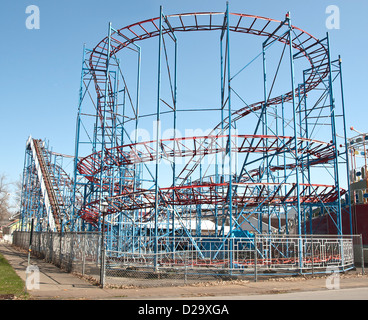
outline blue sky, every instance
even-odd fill
[[[207,11],[225,11],[226,2],[218,0],[189,0],[185,1],[171,0],[101,1],[91,0],[65,1],[18,0],[3,2],[0,14],[1,51],[0,56],[0,111],[0,173],[7,175],[9,181],[15,181],[21,173],[23,168],[25,144],[29,134],[36,138],[47,139],[55,151],[72,155],[74,151],[75,127],[81,66],[82,47],[85,42],[88,48],[92,48],[106,35],[108,22],[111,21],[114,28],[120,28],[135,22],[158,16],[159,6],[163,6],[165,14]],[[346,124],[366,133],[368,114],[365,98],[367,87],[368,61],[367,56],[368,2],[361,0],[342,1],[338,0],[301,1],[281,0],[277,1],[271,0],[256,1],[230,0],[230,11],[238,13],[247,13],[282,20],[288,10],[292,15],[292,23],[319,38],[325,37],[327,31],[330,31],[332,54],[334,58],[340,54],[343,60],[345,99],[347,114]],[[25,23],[27,16],[25,10],[28,5],[37,5],[40,10],[40,30],[27,30]],[[328,16],[325,11],[328,5],[337,5],[340,10],[340,30],[328,30],[325,23]]]

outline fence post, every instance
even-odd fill
[[[85,273],[85,247],[86,237],[86,233],[84,233],[83,236],[83,240],[82,255],[82,275],[86,274]]]
[[[106,254],[105,250],[103,250],[101,254],[101,267],[100,284],[101,288],[104,288],[105,282],[105,274]]]
[[[105,250],[105,240],[104,236],[105,220],[105,213],[102,213],[103,218],[102,222],[101,233],[101,261],[100,280],[100,285],[103,289],[104,286],[105,280],[105,260],[106,255]]]
[[[364,275],[364,250],[363,246],[362,233],[360,236],[361,255],[361,261],[362,271],[362,275]]]
[[[312,261],[312,275],[314,275],[314,249],[313,240],[313,236],[311,233],[311,253],[312,257],[311,255]]]
[[[71,231],[70,234],[70,247],[69,264],[69,269],[68,269],[70,273],[73,269],[73,265],[74,249],[74,232]]]
[[[257,282],[257,235],[255,232],[254,243],[254,281]]]
[[[185,268],[184,281],[185,286],[187,283],[187,267],[189,266],[185,265]]]
[[[28,269],[30,265],[30,259],[32,247],[32,240],[34,224],[34,219],[32,216],[31,225],[31,229],[29,241],[28,255],[27,270],[28,271]],[[27,271],[26,273],[26,281],[25,292],[27,293],[28,274],[29,273]]]
[[[59,254],[59,258],[60,268],[62,265],[62,236],[63,238],[62,231],[62,227],[60,230],[59,236],[60,240]]]

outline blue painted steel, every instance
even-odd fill
[[[350,234],[353,234],[353,232],[352,225],[353,227],[352,218],[352,214],[351,195],[350,178],[349,169],[350,171],[349,160],[348,148],[347,133],[346,121],[345,112],[345,106],[344,91],[343,86],[342,65],[342,61],[340,55],[338,61],[339,67],[339,71],[340,87],[341,93],[342,113],[343,119],[344,141],[345,151],[346,161],[346,165],[347,177],[348,191],[347,198],[350,227]]]
[[[326,120],[331,129],[333,144],[337,152],[336,127],[336,119],[339,115],[334,105],[332,69],[335,63],[330,60],[330,51],[328,37],[319,41],[319,45],[328,52],[330,69],[327,81],[319,65],[304,70],[300,84],[296,85],[296,59],[312,54],[308,47],[304,47],[291,24],[290,13],[272,32],[268,32],[260,53],[232,76],[230,61],[233,57],[230,44],[231,33],[234,29],[233,20],[240,29],[241,21],[231,14],[227,3],[225,12],[221,14],[220,29],[220,107],[218,111],[221,121],[215,133],[226,136],[226,152],[216,153],[213,174],[205,176],[206,168],[202,162],[196,163],[197,177],[189,177],[181,186],[199,185],[197,190],[200,194],[205,188],[200,184],[209,183],[217,184],[211,192],[227,192],[226,203],[179,205],[167,203],[161,198],[160,181],[165,172],[160,169],[160,121],[166,119],[161,108],[166,87],[162,72],[164,56],[168,67],[170,87],[173,100],[172,118],[174,141],[177,137],[178,116],[177,85],[178,61],[178,40],[170,22],[172,17],[164,15],[161,5],[159,19],[152,20],[158,40],[158,56],[156,112],[150,111],[148,115],[157,119],[155,146],[152,150],[152,169],[145,163],[136,163],[121,165],[119,157],[124,157],[125,148],[121,153],[113,148],[138,143],[138,129],[143,126],[141,105],[141,47],[132,40],[127,46],[137,54],[137,64],[132,67],[133,81],[124,73],[114,50],[118,47],[115,37],[124,35],[109,24],[107,37],[100,43],[99,52],[83,49],[82,68],[77,116],[73,181],[73,213],[62,222],[64,230],[101,230],[100,217],[90,223],[78,217],[79,210],[90,203],[90,213],[101,216],[101,203],[106,197],[110,202],[110,210],[118,208],[114,201],[118,197],[128,201],[140,201],[142,185],[149,191],[155,204],[150,207],[131,210],[121,208],[106,216],[107,248],[122,252],[139,253],[149,253],[171,252],[173,258],[179,246],[175,240],[184,236],[192,248],[198,251],[198,257],[207,258],[209,254],[205,249],[211,247],[216,243],[217,249],[210,257],[220,258],[224,248],[229,249],[229,266],[236,266],[233,251],[240,236],[254,242],[254,235],[258,233],[290,233],[290,227],[296,227],[296,233],[300,236],[308,231],[312,234],[312,217],[322,212],[332,216],[336,214],[336,225],[341,232],[341,212],[340,195],[333,203],[308,203],[304,197],[317,192],[317,187],[312,185],[311,161],[316,161],[310,154],[311,144],[305,139],[314,139],[313,132],[318,123],[310,114],[315,109],[330,109],[331,113]],[[254,120],[251,127],[243,127],[243,123],[233,109],[238,109],[241,104],[250,108],[242,91],[236,89],[237,80],[257,62],[262,63],[263,87],[263,103],[259,109],[249,109],[248,113]],[[282,65],[285,48],[289,46],[289,65],[285,72],[290,78],[292,97],[289,93],[275,103],[270,96],[274,85],[268,88],[269,74],[273,67],[269,54],[278,43],[282,43],[283,49],[274,78],[275,82]],[[231,138],[236,129],[254,133],[248,143],[252,148],[263,147],[263,151],[239,154],[234,150],[235,144]],[[311,72],[322,79],[319,88],[324,94],[317,104],[307,95],[308,77]],[[78,172],[79,159],[89,151],[96,154],[92,161],[98,162],[93,177]],[[337,153],[334,159],[322,164],[333,175],[335,188],[340,188]],[[171,187],[179,186],[178,173],[180,165],[174,156],[168,173]],[[167,48],[165,41],[167,35],[174,41],[174,76],[172,84]],[[27,199],[27,208],[41,201],[39,195],[25,189],[22,195],[22,201]],[[238,205],[237,198],[246,184],[253,187],[245,192],[244,196],[258,201]],[[296,225],[283,224],[282,219],[288,221],[292,212],[296,213]],[[29,211],[21,210],[24,230],[29,220]],[[92,59],[98,59],[96,65],[105,67],[102,71],[90,69]],[[138,195],[130,198],[121,191],[126,187]],[[214,226],[205,232],[201,224],[207,221],[213,222]],[[50,158],[53,164],[55,180],[59,181],[57,163]],[[101,87],[98,94],[89,89],[98,82]],[[278,152],[267,152],[272,143],[278,147]],[[135,93],[129,92],[128,83],[134,83]],[[179,200],[173,188],[171,202]],[[224,158],[227,154],[229,161],[226,174]],[[32,159],[25,158],[25,168],[31,165]],[[220,182],[228,182],[228,188],[219,187]],[[178,145],[173,143],[173,153],[177,155]],[[293,50],[297,45],[303,49],[294,54]],[[29,172],[25,170],[23,181],[27,181]],[[131,137],[128,131],[135,128],[135,135]],[[154,261],[154,268],[158,268],[157,254]],[[43,215],[43,208],[39,205],[39,217]],[[297,198],[291,202],[286,201],[293,195]],[[208,237],[217,237],[212,244]],[[340,62],[341,92],[342,88],[341,66]],[[240,165],[233,162],[240,158]],[[130,105],[134,115],[130,117]],[[344,133],[346,142],[346,130],[344,122]],[[292,140],[291,144],[287,137],[288,133]],[[346,143],[346,164],[348,159]],[[88,110],[96,110],[94,115]],[[260,258],[264,254],[259,250]]]

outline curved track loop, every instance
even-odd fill
[[[114,110],[114,95],[112,91],[113,86],[111,78],[106,79],[108,54],[110,47],[110,57],[114,57],[119,51],[139,41],[158,36],[160,32],[158,25],[159,17],[135,23],[112,32],[111,37],[104,38],[91,52],[89,58],[89,65],[93,76],[98,102],[98,116],[103,124],[104,115],[113,122],[116,117]],[[178,147],[174,153],[169,146],[169,142],[179,144],[183,142],[180,138],[173,141],[160,141],[162,150],[159,157],[192,156],[177,178],[182,181],[179,187],[160,189],[161,198],[165,204],[180,204],[219,203],[225,203],[227,198],[213,193],[216,188],[226,189],[228,185],[195,185],[185,186],[190,175],[206,154],[224,151],[220,148],[214,148],[204,147],[204,141],[215,141],[222,124],[218,124],[208,136],[201,137],[201,141],[191,138],[193,143],[200,142],[197,149],[189,147],[183,155]],[[151,161],[155,159],[155,153],[152,141],[134,145],[126,145],[107,150],[105,158],[101,159],[100,154],[96,153],[86,157],[79,162],[78,171],[95,184],[99,182],[96,173],[110,165],[123,166],[140,162]],[[301,29],[294,26],[293,48],[297,53],[298,57],[305,57],[311,66],[311,70],[299,94],[303,95],[317,87],[329,73],[327,49],[319,40]],[[205,12],[201,13],[173,14],[165,16],[162,33],[172,37],[175,32],[224,30],[224,12]],[[248,34],[269,38],[269,41],[277,41],[290,46],[287,33],[282,34],[274,31],[285,22],[268,18],[246,14],[230,13],[229,29],[233,32]],[[109,213],[138,208],[152,208],[152,192],[148,190],[136,190],[134,193],[132,188],[126,188],[121,195],[110,203]],[[292,100],[294,93],[290,91],[280,96],[257,102],[235,111],[232,115],[232,123],[265,106],[275,105]],[[316,194],[320,187],[312,185],[305,186],[309,190],[315,190],[306,193],[304,187],[301,196],[303,202],[312,202],[318,199],[326,202],[335,201],[337,193],[333,186],[327,186]],[[328,161],[334,157],[334,150],[329,144],[310,140],[307,149],[301,151],[310,153],[314,158],[315,163],[322,163]],[[96,200],[80,209],[80,216],[91,222],[96,222],[99,216],[98,203]],[[246,191],[242,194],[236,194],[233,199],[239,206],[256,204],[265,194],[258,191],[258,195],[246,196]],[[268,199],[265,203],[273,204],[288,201],[295,201],[294,196],[288,199],[281,199],[276,195],[272,197],[267,195]],[[239,184],[243,187],[236,189],[248,190],[252,184],[246,181]],[[224,130],[230,125],[227,117],[222,125]],[[266,182],[258,186],[257,190],[266,190]],[[177,201],[171,201],[168,197],[175,192]],[[250,146],[239,152],[254,152]],[[186,195],[189,189],[193,196],[190,200]],[[272,152],[278,152],[277,148],[271,143]],[[270,137],[268,138],[276,142],[280,137]],[[139,152],[135,151],[137,147],[144,147]],[[243,142],[247,144],[247,138],[243,135]],[[125,147],[132,152],[122,151]],[[258,150],[263,153],[268,150]],[[300,138],[296,140],[301,142]]]
[[[113,32],[110,37],[105,38],[91,51],[89,59],[89,65],[93,75],[98,102],[97,106],[105,106],[105,111],[113,122],[116,117],[114,110],[114,95],[112,91],[113,85],[110,78],[106,81],[108,48],[110,48],[110,56],[113,57],[121,50],[136,42],[158,36],[159,32],[158,21],[160,17],[156,17],[130,25]],[[316,38],[299,28],[293,26],[293,29],[296,33],[293,43],[293,48],[308,60],[312,69],[308,77],[305,82],[305,86],[300,93],[302,95],[318,86],[321,82],[328,74],[329,69],[327,51],[326,47]],[[224,13],[194,13],[170,15],[166,16],[166,24],[163,24],[163,29],[161,33],[170,35],[174,32],[203,31],[223,30],[224,27],[223,22]],[[284,22],[268,18],[257,16],[244,14],[230,13],[230,31],[240,33],[266,37],[285,44],[289,44],[286,34],[282,36],[274,34],[275,29]],[[260,109],[265,103],[265,101],[260,101],[233,112],[232,121],[236,121],[252,112]],[[292,99],[293,94],[291,91],[280,96],[271,98],[267,101],[267,105],[276,105],[281,103],[282,101],[287,102]],[[102,123],[104,118],[102,108],[98,108],[98,115]],[[220,129],[220,124],[214,128],[214,131]],[[108,92],[106,98],[104,92]],[[226,124],[227,118],[224,120]]]
[[[289,205],[296,205],[297,201],[296,185],[288,183],[232,183],[237,187],[232,196],[233,204],[240,209],[244,207],[251,208],[257,207],[261,205],[278,206]],[[212,209],[217,205],[225,205],[229,203],[227,198],[229,183],[225,182],[223,183],[206,183],[164,188],[160,188],[159,192],[160,202],[162,206],[184,206],[207,205],[208,209]],[[130,219],[134,222],[147,222],[153,215],[155,204],[155,190],[142,189],[134,192],[128,192],[117,197],[109,199],[109,207],[107,214],[118,213],[122,211],[132,212],[140,208],[139,214],[129,214]],[[339,193],[335,186],[331,185],[313,184],[300,184],[301,190],[299,195],[301,204],[314,204],[322,202],[327,203],[336,201]],[[93,224],[97,224],[100,217],[99,201],[94,201],[84,208],[80,213],[81,218]],[[289,192],[285,195],[280,195],[279,190],[286,186],[290,188]],[[206,211],[205,207],[201,216],[214,215],[211,210]],[[340,196],[345,194],[346,190],[340,190]]]
[[[156,141],[148,141],[120,146],[105,150],[105,154],[102,160],[101,151],[90,155],[80,160],[78,164],[78,169],[80,173],[84,174],[87,179],[91,179],[98,174],[103,166],[124,166],[156,160],[157,155],[156,150]],[[226,144],[221,142],[228,140],[228,135],[217,135],[215,136],[187,137],[171,139],[165,139],[159,140],[159,159],[167,159],[175,157],[191,157],[204,156],[219,153],[225,153],[227,150]],[[252,135],[233,135],[231,140],[236,140],[236,143],[232,143],[232,151],[238,153],[282,153],[287,152],[291,153],[294,151],[292,144],[295,138],[288,136]],[[310,163],[319,163],[334,156],[335,151],[333,145],[324,142],[303,138],[297,138],[298,153],[307,155],[311,157]],[[267,146],[262,142],[266,139],[269,141]]]

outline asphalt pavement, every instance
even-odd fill
[[[28,292],[31,300],[194,300],[270,300],[291,300],[295,299],[306,300],[338,300],[347,299],[368,300],[368,274],[362,275],[361,269],[339,274],[338,286],[331,286],[331,282],[327,276],[278,278],[256,281],[233,281],[181,286],[144,288],[135,287],[126,289],[106,288],[101,288],[74,274],[65,272],[54,265],[32,257],[29,264],[38,270],[37,278],[27,277],[31,288]],[[0,252],[7,260],[21,278],[26,282],[27,256],[27,252],[14,248],[10,244],[0,243]]]

